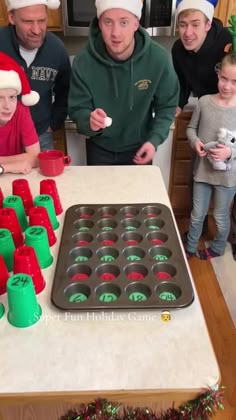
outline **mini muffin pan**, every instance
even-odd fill
[[[51,297],[53,303],[59,308],[66,310],[137,309],[159,309],[182,308],[191,304],[194,298],[192,284],[179,241],[171,212],[167,206],[157,203],[150,204],[96,205],[75,205],[70,207],[66,213],[54,278]]]

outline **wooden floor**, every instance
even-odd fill
[[[211,339],[221,372],[221,385],[225,387],[224,396],[224,411],[218,412],[214,419],[221,420],[236,420],[236,331],[223,297],[221,290],[215,276],[211,263],[207,261],[201,261],[194,257],[189,260],[189,264],[199,297],[205,317]],[[188,229],[188,219],[177,217],[178,226],[181,234]],[[210,239],[214,232],[214,225],[211,219],[209,229],[210,233],[206,239]],[[235,272],[232,277],[236,280],[236,261],[235,264]]]

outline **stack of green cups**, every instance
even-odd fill
[[[5,309],[2,303],[0,303],[0,320],[2,318],[5,312]]]
[[[15,245],[13,240],[12,235],[9,229],[1,228],[0,229],[0,254],[2,255],[6,265],[9,272],[13,270],[13,254],[15,249]]]
[[[53,262],[53,258],[50,252],[50,250],[47,231],[45,227],[34,225],[36,226],[31,226],[26,229],[25,234],[25,244],[34,248],[38,261],[39,264],[42,269],[45,268],[49,267],[52,263]]]
[[[8,320],[10,324],[16,327],[23,328],[28,327],[34,324],[39,320],[42,313],[42,310],[36,299],[35,289],[33,284],[32,279],[28,274],[19,273],[15,274],[8,279],[7,286],[7,294],[9,310],[8,315]]]
[[[21,197],[16,195],[12,195],[5,197],[3,201],[3,207],[6,208],[12,208],[16,211],[17,217],[21,227],[22,231],[24,232],[28,226],[28,222],[26,216],[24,207],[23,202]]]
[[[50,195],[46,194],[42,194],[37,196],[34,198],[34,205],[37,206],[42,206],[46,208],[48,212],[49,217],[53,228],[55,230],[59,227],[59,223],[57,219],[54,204],[53,199]]]

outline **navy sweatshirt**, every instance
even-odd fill
[[[180,89],[179,106],[182,108],[187,104],[191,91],[194,96],[199,98],[206,94],[212,94],[218,91],[217,85],[218,79],[216,69],[225,53],[224,49],[226,45],[232,42],[232,37],[228,29],[223,27],[222,23],[217,19],[213,19],[211,28],[208,33],[204,42],[200,49],[196,53],[192,51],[187,51],[184,47],[180,39],[175,42],[172,48],[172,54],[173,64],[180,83]]]
[[[13,58],[23,67],[28,77],[32,89],[38,92],[40,96],[40,102],[34,106],[30,107],[31,113],[38,135],[44,133],[49,126],[53,131],[62,127],[67,114],[67,104],[71,71],[71,67],[68,55],[62,42],[57,36],[50,32],[47,32],[43,45],[39,49],[34,60],[28,69],[26,63],[20,54],[18,41],[15,32],[15,27],[10,24],[8,26],[0,28],[0,50]],[[54,102],[51,101],[54,97]]]

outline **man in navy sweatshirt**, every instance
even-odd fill
[[[63,126],[67,113],[67,101],[69,88],[71,69],[69,58],[62,41],[58,37],[52,33],[47,31],[47,8],[55,9],[60,6],[60,0],[5,0],[6,5],[8,12],[9,25],[5,27],[0,28],[0,50],[13,58],[25,71],[28,77],[31,89],[38,92],[40,96],[40,101],[30,110],[40,141],[40,146],[41,150],[54,149],[53,132]]]

